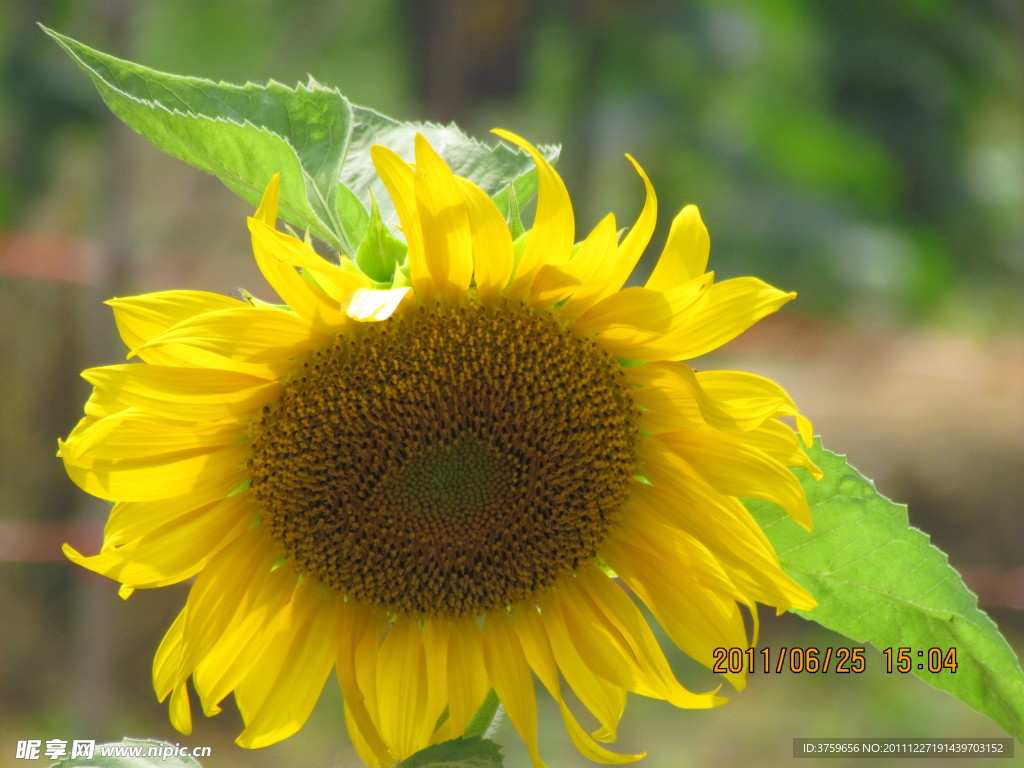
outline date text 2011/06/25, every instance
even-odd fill
[[[774,650],[767,647],[758,649],[733,647],[721,647],[714,649],[712,671],[716,673],[773,673],[791,672],[855,674],[866,672],[868,660],[863,647],[789,647],[781,646]],[[957,651],[955,647],[944,649],[935,647],[922,650],[900,647],[882,649],[887,673],[906,673],[916,670],[936,674],[944,672],[955,673],[957,668]]]

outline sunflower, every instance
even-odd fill
[[[121,594],[194,579],[185,605],[155,653],[154,685],[176,728],[190,733],[189,677],[208,717],[233,693],[245,726],[237,743],[255,749],[288,737],[303,725],[334,668],[351,740],[368,765],[387,766],[435,742],[458,737],[493,690],[539,766],[534,675],[557,702],[569,735],[584,755],[598,762],[625,763],[643,756],[609,752],[629,691],[687,708],[711,708],[726,700],[715,691],[692,692],[677,681],[639,604],[643,604],[679,649],[708,667],[716,647],[749,647],[756,632],[756,604],[808,609],[815,601],[783,573],[772,547],[738,499],[774,501],[806,527],[811,513],[792,466],[816,472],[786,416],[807,445],[812,427],[777,383],[746,372],[696,371],[683,361],[712,351],[794,297],[750,276],[716,283],[706,269],[710,239],[694,206],[676,216],[659,260],[644,287],[623,287],[651,237],[657,215],[654,189],[637,163],[647,198],[637,221],[622,239],[611,214],[575,245],[573,209],[562,180],[534,147],[512,133],[495,132],[532,155],[539,179],[534,227],[518,239],[486,192],[453,172],[420,135],[412,165],[380,145],[371,150],[376,170],[394,204],[408,252],[389,283],[376,282],[348,258],[329,264],[305,242],[276,229],[277,178],[249,223],[256,262],[284,305],[194,291],[167,291],[110,300],[121,337],[139,362],[88,369],[82,376],[94,386],[81,421],[59,448],[69,476],[86,492],[114,502],[100,553],[89,557],[65,545],[70,560],[122,583]],[[589,733],[566,703],[569,688],[598,725]]]

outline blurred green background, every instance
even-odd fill
[[[316,78],[360,103],[403,119],[453,120],[479,138],[496,125],[564,148],[559,166],[576,204],[581,237],[608,209],[630,222],[642,204],[642,187],[622,155],[632,153],[651,175],[662,205],[657,247],[675,210],[697,203],[712,235],[712,267],[721,278],[751,273],[801,294],[797,302],[699,365],[750,369],[780,380],[813,419],[827,446],[845,454],[890,496],[910,504],[910,521],[933,535],[1019,650],[1024,642],[1024,337],[1024,4],[1016,0],[685,0],[533,0],[397,0],[310,2],[291,0],[7,0],[0,10],[0,404],[0,766],[30,764],[14,758],[17,739],[154,737],[214,750],[205,768],[357,765],[344,736],[338,697],[330,690],[305,729],[285,744],[249,753],[231,744],[241,725],[234,710],[198,723],[191,737],[174,733],[148,685],[152,652],[184,599],[186,586],[117,598],[115,586],[61,560],[60,543],[96,550],[106,509],[74,489],[54,457],[55,440],[76,422],[88,391],[77,371],[122,359],[104,298],[170,287],[268,294],[252,263],[244,217],[251,211],[215,180],[162,155],[111,116],[83,73],[34,24],[40,22],[102,50],[166,71],[235,82]],[[881,654],[869,652],[868,675],[753,675],[748,690],[715,712],[684,712],[633,697],[622,730],[621,750],[649,749],[645,766],[790,765],[792,737],[999,736],[1003,732],[956,701],[912,679],[884,674]],[[797,618],[765,619],[762,647],[852,644]],[[542,751],[552,767],[589,764],[574,754],[553,707],[542,710]],[[527,760],[508,726],[499,731],[513,768]],[[694,686],[709,682],[698,671],[682,668]]]

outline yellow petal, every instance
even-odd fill
[[[128,403],[122,403],[111,391],[99,391],[94,387],[84,407],[85,418],[79,422],[79,426],[85,426],[92,423],[101,418],[123,411],[128,407]],[[76,434],[73,430],[72,435]]]
[[[180,582],[198,573],[217,552],[237,538],[251,523],[255,511],[249,500],[239,495],[220,502],[214,502],[183,514],[163,515],[158,512],[154,519],[145,521],[142,525],[124,525],[108,533],[101,552],[94,556],[84,557],[68,545],[63,546],[65,555],[75,563],[134,588],[153,588]],[[129,507],[135,509],[161,505],[158,501],[142,504],[119,504],[114,509]]]
[[[320,256],[309,243],[250,219],[250,228],[277,262],[293,269],[300,269],[305,275],[301,279],[313,288],[312,295],[323,304],[333,309],[343,305],[353,292],[372,285],[371,280],[360,272],[339,267]]]
[[[723,403],[733,417],[740,422],[749,422],[749,426],[756,426],[771,418],[785,416],[794,417],[803,442],[809,446],[813,441],[813,427],[811,421],[801,415],[793,401],[781,386],[769,379],[752,373],[737,371],[702,371],[696,374],[703,390],[711,397]]]
[[[129,461],[155,460],[179,454],[204,452],[238,445],[246,434],[247,424],[237,421],[222,421],[198,425],[164,419],[131,408],[95,421],[62,446],[61,454],[65,462],[87,467],[96,460]]]
[[[493,133],[526,151],[536,163],[538,178],[538,192],[535,217],[525,248],[515,269],[514,277],[509,289],[509,295],[519,298],[527,295],[537,271],[544,264],[562,264],[570,257],[575,235],[575,225],[571,201],[564,184],[553,168],[533,146],[520,137],[507,131],[495,129]]]
[[[659,424],[668,424],[667,428],[654,431],[667,431],[709,424],[719,427],[727,428],[737,426],[733,415],[705,393],[691,367],[681,362],[653,362],[625,369],[626,376],[631,382],[642,385],[632,392],[634,401],[648,411],[659,419]]]
[[[251,307],[211,312],[183,321],[139,348],[140,352],[167,345],[180,344],[199,351],[209,352],[239,361],[281,366],[283,371],[289,369],[288,363],[296,357],[326,342],[329,336],[313,329],[296,315],[282,310]]]
[[[250,490],[246,489],[225,499],[217,499],[200,503],[188,496],[139,503],[123,502],[114,505],[104,529],[104,550],[144,538],[151,538],[171,526],[182,524],[194,517],[227,520],[248,519],[255,509]]]
[[[685,505],[678,514],[669,515],[672,522],[680,524],[685,519],[692,524],[688,517],[680,516],[691,510],[705,509],[707,513],[724,521],[734,521],[746,534],[759,540],[769,551],[774,552],[766,537],[739,500],[714,488],[695,468],[688,464],[678,452],[659,440],[653,439],[645,442],[640,472],[658,490],[663,490],[684,501]],[[716,542],[723,548],[727,547],[732,535],[713,527],[702,529],[707,534],[699,537],[706,542]],[[646,490],[634,484],[633,490],[639,493]]]
[[[333,664],[342,615],[334,595],[319,595],[319,584],[305,580],[295,592],[293,621],[272,642],[267,644],[248,677],[244,679],[236,690],[236,699],[246,727],[236,741],[245,748],[259,748],[279,741],[295,733],[306,721],[320,696]]]
[[[337,675],[345,703],[346,725],[353,744],[366,764],[390,765],[397,761],[381,737],[377,720],[376,671],[380,643],[387,625],[386,617],[358,604],[345,603],[346,620],[342,622],[337,649],[336,662]]]
[[[285,569],[272,570],[277,554],[270,538],[258,527],[252,527],[214,557],[197,577],[189,592],[184,612],[185,620],[181,659],[182,675],[191,675],[205,662],[218,643],[232,644],[232,634],[240,638],[242,643],[248,641],[266,618],[266,602],[258,603],[264,615],[254,608],[261,594],[267,593],[267,583],[273,580],[284,582],[288,578]],[[196,691],[203,697],[208,689],[201,674],[195,678]],[[230,686],[220,698],[203,707],[209,712],[230,690]],[[215,663],[212,668],[218,673],[222,671]],[[244,622],[246,626],[239,632],[236,628]]]
[[[696,206],[688,205],[674,218],[664,249],[646,285],[649,289],[665,291],[673,288],[697,277],[705,272],[710,250],[710,238]]]
[[[689,656],[709,668],[714,665],[713,652],[716,647],[749,647],[742,617],[735,601],[728,602],[720,596],[705,590],[688,572],[672,568],[662,560],[647,556],[641,547],[632,547],[628,542],[617,541],[608,545],[608,563],[647,606],[677,646]],[[745,688],[744,675],[740,673],[724,675],[737,690]],[[669,578],[668,582],[662,585],[656,581],[661,578]]]
[[[175,687],[171,694],[169,717],[173,726],[180,732],[185,735],[190,735],[192,731],[191,709],[186,684],[182,683],[181,685]]]
[[[321,323],[339,320],[336,302],[333,307],[323,294],[295,271],[292,267],[302,267],[303,264],[290,264],[287,258],[282,258],[276,245],[276,223],[278,207],[280,174],[275,174],[267,186],[258,210],[248,221],[255,259],[263,275],[278,294],[290,307],[310,322]],[[287,235],[280,236],[289,240],[295,240]],[[313,258],[319,259],[314,252]]]
[[[65,462],[65,469],[73,482],[89,494],[112,501],[150,501],[189,494],[199,503],[225,496],[240,485],[247,477],[245,462],[248,455],[247,448],[231,448],[211,449],[203,453],[183,453],[161,458],[138,461],[123,461],[100,459],[86,463]]]
[[[661,434],[654,438],[666,444],[720,492],[742,498],[761,499],[779,504],[800,524],[810,531],[811,515],[804,492],[796,478],[790,470],[764,452],[753,447],[743,438],[711,430],[692,430]]]
[[[572,326],[574,331],[585,335],[593,333],[599,334],[598,339],[601,344],[613,343],[641,345],[671,337],[681,329],[683,319],[687,313],[705,304],[711,288],[712,277],[709,275],[668,292],[661,292],[639,287],[630,287],[609,296],[590,307]]]
[[[109,300],[105,302],[112,307],[117,327],[124,342],[129,349],[136,349],[184,320],[209,312],[235,308],[245,308],[246,304],[240,300],[208,292],[184,290],[172,290]]]
[[[736,337],[764,317],[778,310],[782,305],[795,298],[796,294],[783,292],[756,278],[743,277],[728,280],[712,285],[708,292],[708,300],[685,310],[680,318],[680,328],[666,340],[672,347],[672,359],[677,360],[694,358],[716,349]]]
[[[605,764],[626,764],[635,762],[646,756],[646,752],[635,754],[626,754],[614,753],[596,743],[579,723],[563,699],[559,697],[555,699],[559,706],[566,729],[575,747],[589,760]]]
[[[559,601],[568,634],[597,674],[612,682],[646,696],[662,699],[683,708],[710,708],[725,701],[711,694],[693,694],[677,682],[648,625],[630,598],[602,572],[594,569],[581,571],[570,589],[565,589],[565,598]],[[608,676],[609,666],[614,668],[612,672],[618,679]],[[593,664],[593,660],[600,660],[600,666]]]
[[[429,745],[434,728],[443,711],[446,701],[440,701],[440,708],[436,707],[437,699],[429,696],[427,664],[421,631],[417,619],[399,618],[388,633],[381,644],[377,666],[377,699],[380,733],[396,757],[404,759]]]
[[[643,209],[622,244],[617,244],[617,233],[615,229],[615,217],[609,214],[595,227],[565,267],[579,279],[582,287],[572,292],[572,297],[561,310],[564,315],[570,317],[578,316],[588,309],[595,303],[621,289],[635,268],[650,240],[657,218],[657,201],[651,181],[633,158],[626,155],[643,180],[646,193]]]
[[[607,682],[596,675],[579,655],[570,653],[556,657],[544,628],[544,623],[547,617],[540,614],[534,606],[524,606],[515,612],[515,629],[524,650],[530,666],[549,692],[558,700],[562,700],[558,675],[559,671],[574,692],[602,726],[598,733],[602,741],[613,741],[620,721],[626,708],[626,690]]]
[[[260,695],[269,689],[270,682],[281,668],[276,659],[288,656],[290,640],[296,627],[301,627],[301,616],[294,602],[295,591],[294,584],[286,599],[277,606],[277,611],[243,643],[232,643],[230,655],[224,655],[224,642],[215,647],[214,654],[203,661],[197,669],[197,673],[206,671],[215,662],[220,668],[220,687],[215,694],[208,693],[201,697],[205,715],[210,716],[221,712],[220,703],[229,691],[234,691],[235,701],[246,727],[235,741],[239,746],[254,748],[270,735],[252,730],[247,725],[255,715]]]
[[[535,673],[559,704],[565,724],[575,744],[588,758],[599,762],[620,764],[637,760],[644,755],[623,755],[613,753],[593,743],[566,705],[561,693],[558,674],[560,670],[583,704],[598,720],[603,727],[594,735],[602,741],[613,741],[625,706],[625,690],[604,681],[590,670],[581,659],[572,654],[557,661],[543,626],[544,618],[531,606],[516,612],[515,628],[530,664]]]
[[[386,751],[386,747],[380,747],[384,750],[383,757],[374,751],[365,735],[367,732],[357,723],[348,699],[346,698],[343,703],[344,719],[350,742],[357,754],[364,764],[370,768],[390,768],[397,760]],[[374,734],[377,729],[371,724]]]
[[[444,736],[449,739],[461,737],[470,720],[483,703],[491,687],[483,657],[483,641],[475,620],[462,620],[452,623],[449,630],[447,663],[449,706],[449,719],[443,724]]]
[[[541,613],[544,623],[544,628],[561,670],[572,670],[578,665],[618,687],[653,697],[658,697],[657,692],[642,680],[631,654],[623,657],[612,636],[601,622],[588,629],[577,615],[568,611],[568,607],[576,596],[575,592],[554,596],[541,602]]]
[[[247,632],[241,642],[228,638],[234,652],[227,660],[222,653],[211,660],[220,675],[238,653],[259,649],[260,629],[266,622],[265,606],[255,601],[258,594],[263,592],[272,562],[273,551],[264,546],[268,542],[258,529],[250,529],[238,542],[225,548],[199,576],[192,588],[186,605],[167,634],[157,653],[154,663],[154,687],[160,701],[172,692],[172,718],[175,710],[175,695],[184,690],[184,681],[200,667],[211,662],[210,653],[219,643],[223,651],[226,630],[230,630],[243,619],[248,620]],[[204,711],[208,716],[220,711],[217,703],[230,691],[230,687],[215,701],[204,701]],[[197,673],[196,689],[202,699],[206,690]]]
[[[413,290],[422,299],[436,298],[440,293],[432,277],[427,258],[417,202],[414,172],[406,162],[392,150],[382,146],[376,145],[371,147],[371,156],[377,171],[394,204],[408,248],[408,266]]]
[[[294,367],[294,361],[286,358],[269,361],[265,363],[243,361],[232,357],[196,347],[186,343],[175,342],[141,348],[138,352],[133,352],[130,356],[138,356],[140,360],[150,364],[163,366],[236,372],[270,381],[281,379]]]
[[[790,426],[780,421],[772,419],[744,433],[743,438],[752,446],[763,452],[784,466],[792,468],[801,467],[809,471],[814,478],[820,480],[824,474],[810,459],[801,447],[797,437]]]
[[[185,624],[185,609],[181,610],[165,634],[154,657],[153,668],[153,685],[159,701],[166,699],[173,689],[185,683],[189,676],[188,670],[183,672],[181,663],[182,659],[184,630]]]
[[[429,725],[428,738],[434,734],[436,724],[449,705],[448,674],[448,648],[450,633],[445,623],[439,621],[425,620],[422,627],[421,636],[426,668],[426,699],[425,710]],[[436,714],[432,721],[428,720],[432,714]],[[438,741],[435,735],[431,742]]]
[[[657,203],[655,191],[647,175],[631,156],[627,157],[639,174],[644,183],[646,196],[643,208],[637,220],[618,247],[607,253],[600,269],[599,289],[594,296],[595,301],[620,290],[633,271],[649,242],[654,230],[657,218]]]
[[[282,300],[306,321],[322,329],[336,327],[344,321],[339,309],[339,299],[331,296],[319,287],[325,284],[333,286],[344,280],[349,291],[369,284],[368,280],[353,273],[346,273],[322,259],[310,246],[289,235],[280,232],[257,218],[250,218],[248,222],[254,256],[261,273]],[[318,281],[316,286],[296,269],[308,271]]]
[[[645,203],[639,216],[619,247],[618,261],[612,282],[617,290],[630,275],[647,246],[654,231],[657,219],[657,200],[654,188],[645,172],[632,156],[626,154],[627,158],[639,174],[645,186]]]
[[[540,758],[538,748],[537,713],[535,694],[529,665],[521,645],[514,632],[508,617],[500,614],[491,614],[485,619],[482,633],[485,664],[494,689],[509,718],[525,743],[534,768],[544,768],[545,764]]]
[[[276,226],[277,215],[279,206],[279,197],[280,173],[273,175],[266,187],[260,204],[253,218],[273,228]]]
[[[694,474],[676,471],[681,462],[666,451],[665,467],[648,462],[644,468],[652,484],[636,483],[633,488],[633,513],[655,530],[662,530],[662,526],[676,528],[701,541],[724,567],[742,595],[751,600],[784,609],[813,607],[813,602],[804,590],[783,573],[776,553],[747,511],[735,498],[718,494]]]
[[[512,273],[513,261],[513,249],[511,233],[506,222],[489,196],[480,188],[466,179],[456,177],[464,199],[471,232],[474,267],[474,281],[480,298],[487,299],[498,297],[507,286]]]
[[[295,618],[294,596],[298,579],[290,569],[280,567],[269,574],[249,574],[254,583],[243,595],[249,609],[233,613],[223,632],[196,665],[193,675],[195,687],[207,716],[220,712],[220,703],[230,693],[238,689],[258,665],[268,646],[280,647]],[[202,619],[191,610],[189,618]]]
[[[409,295],[410,291],[408,287],[381,290],[362,288],[354,292],[345,312],[348,317],[358,321],[369,322],[377,322],[386,319],[392,315],[399,306]]]
[[[570,264],[562,264],[557,266],[546,264],[539,269],[533,282],[529,299],[531,304],[538,309],[545,310],[568,297],[584,283],[576,274],[572,273]],[[580,301],[577,306],[582,311],[591,306],[586,302]],[[563,307],[563,311],[570,306],[567,302]]]
[[[154,365],[124,364],[87,369],[81,375],[104,394],[124,404],[163,418],[190,421],[211,421],[227,418],[249,417],[281,393],[281,384],[246,374],[231,371],[196,369]]]
[[[617,246],[616,220],[613,214],[608,214],[594,228],[581,243],[569,262],[554,269],[549,266],[541,269],[534,283],[533,292],[535,296],[551,291],[552,277],[568,275],[572,279],[563,281],[566,288],[573,286],[571,296],[562,309],[563,317],[578,318],[600,298],[608,294],[605,290],[609,263],[614,260]],[[556,300],[563,297],[555,296]]]
[[[703,542],[677,527],[663,524],[655,518],[645,517],[641,512],[631,509],[620,522],[615,537],[633,549],[649,552],[652,559],[682,573],[699,585],[702,592],[713,592],[734,600],[742,597],[729,573],[719,562],[714,555]]]
[[[240,308],[205,313],[182,321],[131,352],[150,364],[234,371],[271,380],[281,378],[294,368],[296,357],[327,341],[331,334],[325,330],[312,327],[292,312],[275,309],[245,305]]]
[[[429,275],[442,296],[453,300],[463,296],[469,288],[473,269],[473,245],[463,191],[450,169],[420,133],[416,135],[416,168],[414,176],[414,188],[423,240],[424,255]]]

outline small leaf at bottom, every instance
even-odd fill
[[[470,737],[457,739],[433,745],[416,753],[398,764],[395,768],[503,768],[501,748],[495,743],[481,737]]]

